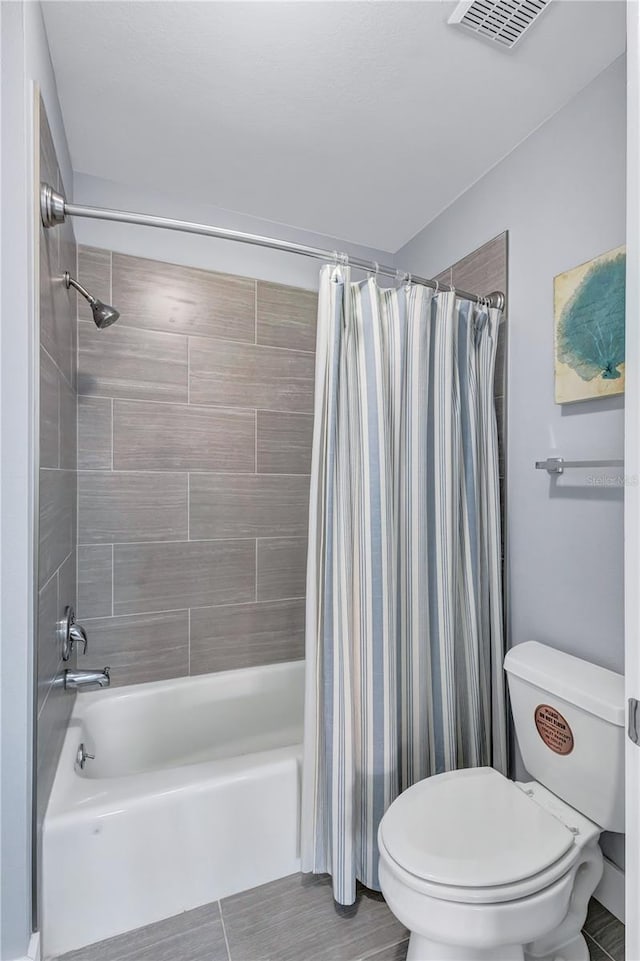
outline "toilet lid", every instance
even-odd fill
[[[471,887],[499,886],[529,878],[543,871],[566,853],[574,845],[574,835],[566,825],[534,801],[512,782],[491,768],[475,768],[437,775],[419,782],[399,796],[388,809],[380,824],[380,837],[389,855],[405,870],[423,879],[441,884]]]

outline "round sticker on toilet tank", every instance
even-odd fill
[[[573,734],[568,722],[556,709],[549,705],[541,704],[535,708],[535,722],[538,733],[546,745],[554,752],[561,755],[567,755],[573,750],[574,744]]]

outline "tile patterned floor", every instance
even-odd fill
[[[592,898],[584,930],[590,949],[591,961],[625,961],[625,926],[607,910]]]
[[[346,909],[334,905],[328,878],[293,875],[160,922],[64,955],[57,961],[406,961],[407,932],[391,914],[381,896],[360,888],[356,905]],[[585,926],[591,961],[624,961],[624,926],[597,902],[592,901]]]

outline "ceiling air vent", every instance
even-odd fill
[[[510,49],[518,43],[552,0],[477,0],[471,0],[471,2],[460,2],[447,22],[456,25],[478,36]]]

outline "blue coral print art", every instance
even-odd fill
[[[624,247],[620,247],[557,276],[554,282],[555,345],[555,398],[557,403],[567,403],[624,393],[625,327],[625,282],[626,256]]]

